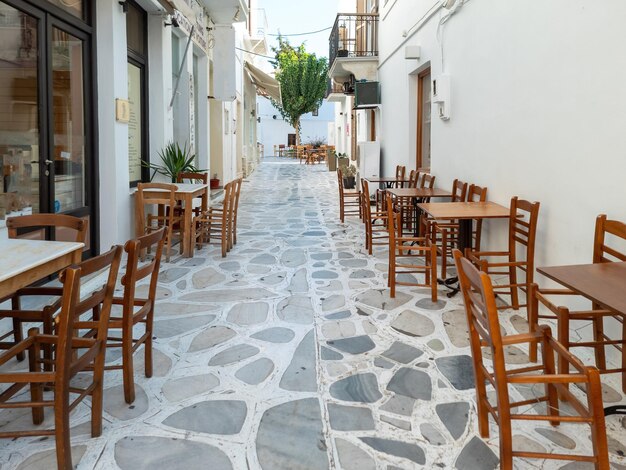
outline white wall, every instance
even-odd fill
[[[295,129],[284,120],[279,112],[266,97],[257,98],[258,115],[261,119],[258,129],[257,140],[263,144],[266,156],[273,155],[273,149],[274,145],[287,144],[288,134],[295,134]],[[305,144],[309,141],[316,138],[323,138],[328,145],[329,141],[328,125],[334,121],[334,105],[325,101],[319,109],[318,116],[314,116],[310,113],[303,115],[301,121],[301,143]]]
[[[513,195],[541,202],[536,258],[536,266],[587,262],[591,260],[593,230],[596,215],[605,212],[612,218],[626,220],[626,188],[624,184],[626,141],[623,137],[626,121],[626,55],[616,53],[616,45],[626,42],[623,20],[626,16],[626,3],[619,0],[554,0],[547,2],[473,0],[467,3],[440,28],[441,44],[437,39],[437,26],[443,13],[440,9],[425,25],[410,29],[435,1],[403,2],[390,0],[381,13],[380,50],[380,73],[382,104],[382,141],[385,173],[390,174],[397,163],[415,167],[416,91],[417,83],[415,73],[430,62],[434,78],[443,70],[451,75],[452,91],[451,119],[447,122],[432,118],[432,172],[437,176],[438,186],[446,188],[457,178],[489,187],[489,200],[507,204]],[[486,240],[492,239],[491,245],[503,245],[504,222],[488,222]],[[404,60],[405,44],[421,45],[421,60]],[[402,30],[409,31],[408,40],[402,37]]]

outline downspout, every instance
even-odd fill
[[[182,73],[184,67],[186,63],[189,48],[192,40],[192,36],[194,31],[195,25],[193,25],[190,31],[188,40],[183,57],[183,59],[180,66],[172,96],[169,106],[169,108],[172,108],[177,92],[179,86]]]

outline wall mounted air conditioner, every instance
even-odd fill
[[[355,83],[355,107],[360,107],[376,105],[380,104],[380,91],[379,82],[375,81],[361,81]]]

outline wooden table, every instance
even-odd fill
[[[0,298],[3,298],[18,290],[59,271],[73,263],[79,263],[84,244],[75,242],[48,241],[21,239],[0,240]]]
[[[450,192],[436,188],[394,188],[385,190],[395,199],[406,198],[411,198],[413,209],[414,227],[414,236],[421,236],[420,230],[419,221],[420,210],[418,207],[420,201],[427,198],[436,197],[448,198],[453,196]]]
[[[195,245],[194,238],[194,231],[192,226],[193,218],[193,199],[197,198],[201,198],[201,211],[206,211],[208,207],[208,184],[180,183],[174,183],[178,188],[175,194],[175,199],[183,201],[183,224],[182,257],[192,257]],[[142,236],[145,228],[141,226],[141,219],[139,211],[144,209],[136,205],[136,236]],[[144,192],[147,194],[164,192],[164,190],[152,189]]]
[[[406,178],[388,177],[382,177],[365,177],[366,180],[371,183],[385,184],[386,189],[393,188],[395,184],[399,183],[399,184],[403,185],[410,182],[410,180]]]
[[[620,314],[626,314],[626,262],[601,263],[537,268],[537,272],[583,296],[595,303],[599,304],[604,308]],[[626,405],[605,407],[605,415],[614,414],[626,414]]]
[[[455,219],[459,219],[459,249],[464,253],[466,248],[471,248],[472,244],[472,221],[476,219],[510,218],[510,209],[506,207],[493,202],[445,202],[443,203],[419,203],[418,207],[433,218],[446,220]]]

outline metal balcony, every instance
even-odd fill
[[[329,62],[331,66],[337,57],[378,57],[378,14],[338,14],[329,39]]]

